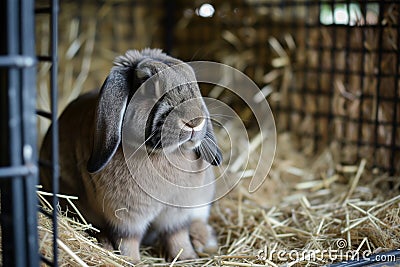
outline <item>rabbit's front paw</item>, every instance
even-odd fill
[[[168,234],[166,238],[167,247],[169,256],[168,258],[170,261],[176,257],[178,255],[179,255],[178,259],[180,260],[195,259],[199,257],[193,248],[193,247],[191,243],[189,235],[189,231],[186,227],[182,229],[177,231],[173,233]]]
[[[136,263],[140,262],[140,253],[139,249],[140,245],[140,239],[135,237],[127,237],[129,238],[124,238],[120,239],[120,243],[118,244],[117,244],[121,254],[127,256],[131,258],[132,263]]]
[[[195,250],[198,252],[214,253],[217,249],[217,240],[214,231],[214,229],[208,224],[207,223],[197,219],[198,220],[193,220],[190,227],[190,238]]]

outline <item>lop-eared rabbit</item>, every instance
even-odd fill
[[[191,259],[197,257],[197,252],[217,245],[213,230],[208,223],[209,212],[215,189],[211,186],[199,191],[189,189],[213,184],[214,176],[211,165],[219,165],[223,159],[215,138],[208,110],[202,97],[192,67],[155,49],[146,49],[141,51],[131,50],[116,58],[113,66],[100,91],[95,91],[82,95],[68,105],[59,118],[60,193],[78,196],[76,205],[86,220],[101,230],[101,242],[118,250],[124,255],[130,256],[135,263],[140,260],[139,246],[143,240],[152,242],[156,236],[163,240],[169,259],[173,258],[183,249],[179,259]],[[49,130],[44,139],[41,151],[41,158],[48,161],[51,156],[51,131]],[[46,191],[51,189],[50,170],[41,168],[41,181]],[[134,153],[127,156],[123,146],[124,138]],[[165,185],[177,185],[171,187]]]

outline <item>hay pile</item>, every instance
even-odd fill
[[[271,258],[259,258],[260,251],[280,250],[299,254],[310,251],[336,249],[359,251],[361,256],[363,251],[380,252],[400,248],[400,196],[397,189],[400,185],[400,177],[376,176],[366,170],[367,162],[363,159],[358,165],[350,166],[336,165],[329,148],[315,158],[307,159],[293,148],[289,134],[280,134],[276,158],[268,178],[256,194],[249,194],[247,190],[248,181],[244,180],[235,190],[213,205],[210,221],[218,236],[219,249],[215,255],[201,255],[200,259],[182,262],[177,261],[172,264],[178,266],[256,266],[264,265],[275,266],[285,263],[296,264],[296,266],[306,266],[310,260],[319,265],[330,262],[328,255],[312,259],[297,258],[297,262],[287,257],[285,262],[272,252]],[[94,238],[90,237],[84,230],[93,228],[64,216],[59,216],[59,249],[61,266],[130,266],[129,259],[103,249]],[[40,214],[40,251],[48,258],[52,253],[51,221]],[[156,266],[171,266],[170,262],[165,262],[163,251],[160,247],[153,248],[143,247],[141,251],[142,255],[142,264]],[[344,253],[337,256],[336,261],[346,260]],[[67,197],[73,203],[73,197]],[[44,207],[51,207],[43,202]],[[79,213],[75,210],[68,213]]]

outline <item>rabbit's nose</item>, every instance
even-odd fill
[[[205,123],[205,119],[201,117],[200,117],[187,121],[182,120],[183,125],[182,129],[186,131],[199,131],[203,129]]]

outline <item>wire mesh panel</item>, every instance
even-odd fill
[[[17,1],[11,0],[9,1],[1,1],[1,46],[0,65],[1,85],[1,103],[0,107],[1,125],[0,137],[1,145],[0,158],[1,218],[2,242],[2,266],[38,266],[39,262],[37,238],[37,208],[36,187],[38,180],[36,137],[35,101],[36,61],[34,46],[34,4],[32,0],[25,0]]]
[[[178,1],[174,15],[175,21],[173,54],[186,60],[199,59],[217,60],[242,70],[258,83],[272,105],[278,127],[282,131],[289,131],[297,136],[301,147],[310,156],[329,145],[335,153],[338,162],[353,164],[362,158],[366,158],[371,166],[393,175],[400,172],[399,90],[399,1],[272,1],[248,0],[244,1],[200,1],[196,2]]]

